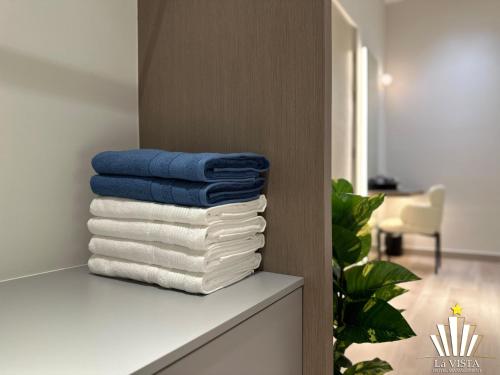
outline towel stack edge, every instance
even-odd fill
[[[261,259],[260,254],[254,254],[245,264],[241,264],[222,270],[199,274],[186,272],[179,270],[173,270],[154,265],[139,263],[116,258],[93,255],[89,260],[88,265],[91,272],[105,276],[132,279],[138,281],[159,285],[165,288],[170,288],[182,290],[190,293],[201,294],[209,294],[234,283],[254,273],[254,270],[259,266]]]
[[[250,275],[260,266],[262,257],[257,251],[264,246],[266,221],[262,215],[267,206],[267,199],[262,193],[265,179],[260,175],[269,168],[269,162],[262,156],[250,153],[230,154],[199,154],[175,153],[158,150],[106,151],[95,156],[91,163],[98,174],[91,179],[91,188],[98,196],[90,203],[90,211],[93,216],[88,222],[88,229],[93,235],[89,243],[89,249],[92,255],[88,262],[89,270],[93,273],[110,277],[131,279],[197,294],[208,294],[234,283]]]

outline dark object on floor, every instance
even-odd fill
[[[400,256],[403,254],[402,241],[402,235],[398,234],[393,234],[387,233],[385,237],[386,253],[389,256]]]

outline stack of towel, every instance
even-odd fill
[[[256,251],[264,246],[264,231],[266,224],[264,217],[257,215],[265,210],[267,200],[261,193],[265,181],[261,174],[268,169],[270,163],[263,157],[252,153],[224,154],[204,153],[194,154],[143,149],[139,150],[102,152],[94,157],[92,164],[98,175],[91,177],[91,189],[100,196],[92,201],[90,210],[94,217],[89,220],[88,227],[93,236],[88,247],[93,254],[88,263],[91,272],[102,275],[127,278],[194,293],[208,294],[242,279],[251,274],[260,265],[261,255]]]

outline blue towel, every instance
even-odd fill
[[[107,175],[97,175],[92,177],[90,182],[92,190],[95,194],[140,200],[189,206],[208,207],[225,204],[253,200],[258,198],[264,185],[264,178],[259,178],[247,181],[214,182],[210,183],[142,177]]]
[[[230,154],[208,153],[193,153],[173,152],[151,149],[138,149],[140,150],[116,151],[108,151],[97,154],[92,161],[92,165],[96,172],[100,174],[125,175],[147,177],[158,177],[162,178],[209,182],[253,179],[259,177],[260,173],[265,172],[269,167],[269,162],[265,157],[251,153],[234,153]]]

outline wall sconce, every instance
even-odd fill
[[[391,85],[393,81],[393,77],[389,74],[385,73],[381,76],[381,82],[384,87],[387,87]]]

